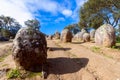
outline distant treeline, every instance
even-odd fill
[[[70,24],[64,28],[67,28],[75,34],[78,31],[82,29],[82,28],[87,30],[96,29],[102,25],[106,23],[111,25],[116,29],[116,33],[120,38],[120,0],[88,0],[83,4],[84,5],[80,7],[79,14],[79,22],[75,24]]]
[[[15,19],[8,16],[1,15],[0,18],[0,38],[4,38],[2,37],[9,39],[10,38],[14,38],[16,33],[17,33],[17,32],[21,27],[21,26]]]
[[[8,39],[12,38],[12,40],[15,36],[17,32],[22,26],[23,25],[21,25],[16,21],[17,20],[13,18],[8,16],[1,15],[0,18],[0,41],[10,40]],[[35,20],[29,20],[25,21],[25,25],[31,28],[34,28],[39,30],[40,24],[38,20],[34,19]]]

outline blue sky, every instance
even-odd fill
[[[0,15],[10,16],[16,19],[17,19],[18,22],[24,26],[25,26],[23,22],[29,19],[33,19],[35,18],[39,20],[41,25],[41,29],[40,30],[45,33],[48,34],[52,34],[57,31],[61,32],[65,26],[66,26],[73,23],[77,23],[79,20],[79,10],[80,6],[82,6],[86,0],[0,0],[1,5],[0,8]]]

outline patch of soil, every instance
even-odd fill
[[[68,47],[72,49],[68,51],[75,56],[81,58],[79,57],[83,57],[89,59],[89,61],[86,67],[84,68],[98,79],[96,80],[113,80],[120,79],[120,68],[119,70],[120,66],[120,62],[110,58],[103,55],[97,54],[93,52],[87,47],[86,46],[91,46],[89,45],[87,45],[89,43],[74,44],[72,43],[62,43],[59,41],[54,40],[55,43],[64,48]],[[84,45],[86,44],[86,45],[85,47]]]
[[[120,79],[120,62],[115,60],[115,59],[110,58],[103,55],[97,54],[91,51],[90,48],[91,46],[95,46],[94,43],[81,43],[77,42],[71,43],[62,43],[58,40],[49,40],[47,41],[48,47],[48,52],[47,67],[46,67],[47,69],[45,73],[47,74],[46,79],[44,79],[39,76],[35,76],[31,78],[27,78],[23,80],[115,80]],[[6,57],[4,61],[0,62],[0,70],[6,69],[8,68],[12,69],[16,67],[11,55],[10,55]],[[0,80],[6,80],[6,76],[4,74],[4,76],[0,78]],[[17,79],[15,80],[19,80],[21,79]],[[52,50],[49,50],[50,49]]]

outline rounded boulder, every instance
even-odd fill
[[[109,24],[105,24],[103,25],[96,30],[95,35],[95,43],[99,45],[101,45],[105,47],[111,47],[115,45],[115,39],[116,41],[115,36],[115,31],[113,27],[114,26],[112,26]]]
[[[64,42],[71,42],[72,41],[72,37],[73,37],[71,32],[67,29],[64,29],[61,33],[61,41]]]
[[[15,61],[17,67],[20,68],[28,70],[31,70],[36,67],[40,66],[45,63],[46,63],[47,57],[47,44],[46,39],[44,34],[37,30],[29,28],[21,28],[17,33],[15,39],[13,41],[13,55],[12,53],[13,58]]]

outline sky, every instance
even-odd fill
[[[79,20],[79,12],[80,6],[82,6],[86,0],[0,0],[0,15],[10,16],[14,18],[24,27],[25,25],[24,26],[24,21],[25,21],[29,19],[36,19],[40,21],[40,25],[41,25],[40,31],[47,34],[54,34],[56,31],[61,32],[64,28],[64,27],[70,24],[77,23]]]

